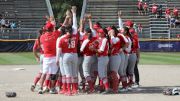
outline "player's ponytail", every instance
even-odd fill
[[[113,29],[115,33],[115,38],[117,36],[119,32],[115,26],[110,27]]]
[[[68,43],[71,44],[71,40],[73,31],[72,30],[72,26],[70,25],[66,27],[65,30],[66,34],[68,34],[69,38]]]
[[[85,30],[87,34],[88,32],[88,39],[91,40],[93,36],[92,34],[92,30],[90,28],[86,28]]]
[[[40,38],[43,33],[43,29],[40,29],[38,34],[37,41],[38,39],[38,44],[40,47]]]

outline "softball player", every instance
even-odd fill
[[[33,48],[33,53],[36,59],[36,61],[40,63],[40,66],[41,68],[37,76],[35,77],[34,82],[34,83],[31,87],[31,91],[35,91],[34,90],[36,86],[36,85],[40,79],[42,74],[42,70],[43,66],[42,68],[43,61],[42,61],[44,56],[43,53],[43,51],[40,44],[40,38],[43,33],[44,33],[43,30],[39,30],[39,34],[38,38],[35,42]],[[40,54],[40,55],[37,53],[39,50]]]
[[[91,15],[87,18],[89,18],[88,21],[89,19],[89,24],[90,28],[87,28],[85,31],[85,36],[86,34],[88,38],[87,38],[84,40],[80,49],[81,53],[82,51],[84,55],[83,68],[83,73],[87,82],[88,82],[89,86],[90,90],[89,88],[89,93],[95,92],[94,91],[94,87],[93,83],[92,78],[91,79],[93,72],[94,74],[94,68],[98,67],[97,66],[96,57],[96,52],[95,52],[91,50],[90,51],[90,47],[93,47],[93,43],[96,39],[96,32],[92,27]]]
[[[73,14],[73,26],[70,26],[70,25],[65,28],[66,34],[60,41],[58,47],[58,51],[63,54],[63,66],[65,70],[66,80],[67,86],[67,90],[66,95],[71,96],[69,95],[76,94],[77,94],[78,86],[78,66],[77,68],[78,63],[77,48],[78,39],[77,28],[76,10],[76,7],[72,7],[72,10],[71,10]],[[71,91],[71,87],[72,85],[72,89]]]
[[[99,38],[97,39],[98,43],[98,48],[96,49],[92,49],[98,53],[98,72],[100,80],[100,89],[103,95],[104,94],[108,94],[109,92],[109,85],[107,77],[107,68],[109,61],[108,53],[109,49],[109,47],[108,40],[107,40],[105,31],[104,30],[106,29],[100,29],[99,28],[98,33]],[[105,87],[105,91],[103,93],[102,91],[103,89],[103,87]]]
[[[117,36],[119,32],[113,25],[112,29],[108,32],[108,34],[110,37],[110,43],[111,43],[110,47],[111,45],[110,52],[109,62],[110,66],[110,72],[109,77],[110,75],[111,80],[109,81],[112,86],[112,88],[114,93],[118,93],[119,79],[118,72],[121,62],[121,57],[119,56],[119,52],[121,47],[120,47],[121,45],[120,40]]]
[[[60,37],[57,39],[56,44],[56,53],[57,51],[56,60],[56,64],[60,67],[60,71],[61,77],[60,76],[59,81],[63,82],[62,83],[62,89],[60,90],[59,91],[60,94],[65,94],[67,90],[66,87],[67,89],[66,78],[65,69],[63,65],[63,58],[64,54],[61,53],[61,55],[58,49],[58,46],[60,41],[64,36],[65,38],[65,32],[66,34],[65,30],[65,26],[69,25],[70,24],[71,14],[67,13],[66,12],[66,17],[63,24],[58,30],[59,31],[62,33]],[[69,12],[69,10],[66,11]]]
[[[128,65],[127,71],[128,75],[129,83],[128,81],[128,86],[131,87],[132,86],[134,82],[133,83],[133,78],[135,65],[137,61],[137,54],[139,47],[139,43],[138,39],[137,34],[133,28],[131,28],[130,31],[132,38],[132,48],[129,56]]]
[[[42,48],[44,52],[43,65],[43,70],[42,72],[44,76],[47,72],[48,74],[47,76],[46,74],[47,82],[45,82],[46,87],[45,91],[48,87],[47,86],[49,82],[51,83],[50,92],[50,93],[55,94],[53,93],[57,93],[55,87],[56,74],[58,69],[57,65],[56,64],[56,41],[60,34],[61,33],[54,32],[54,27],[51,23],[47,23],[45,26],[47,30],[47,32],[46,32],[41,36],[40,41],[42,45]],[[40,87],[39,94],[41,94],[44,92],[42,91],[43,85],[44,77],[45,76],[41,77],[41,83]]]
[[[125,42],[124,46],[122,46],[122,50],[120,52],[121,62],[122,60],[121,64],[122,63],[120,66],[119,73],[121,77],[122,87],[123,85],[122,89],[119,90],[122,92],[129,90],[127,88],[127,77],[126,72],[128,60],[129,55],[127,54],[130,52],[131,48],[131,40],[128,35],[129,35],[129,29],[126,27],[123,28],[123,34],[125,35],[119,34],[119,37],[125,40],[124,42]]]

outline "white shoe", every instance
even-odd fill
[[[48,93],[49,91],[50,90],[46,87],[47,88],[43,89],[43,93]]]
[[[130,87],[135,88],[139,88],[139,85],[136,83],[135,83]]]
[[[56,89],[54,88],[53,88],[48,92],[51,94],[57,94],[58,93]]]
[[[130,86],[126,88],[129,90],[131,90],[134,89]]]
[[[123,88],[119,89],[119,92],[127,92],[129,90],[126,88]]]

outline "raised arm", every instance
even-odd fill
[[[93,37],[97,36],[96,35],[96,32],[93,27],[92,19],[92,15],[91,14],[87,14],[87,17],[89,22],[89,26],[92,32]]]
[[[118,24],[120,29],[124,28],[123,27],[123,24],[121,16],[122,16],[122,12],[120,11],[118,11]]]
[[[72,9],[71,9],[73,17],[73,27],[72,25],[73,30],[73,34],[77,34],[77,23],[76,10],[77,10],[76,6],[72,6]]]
[[[62,26],[66,26],[69,25],[71,20],[71,16],[72,16],[69,10],[66,11],[66,16],[64,21],[62,25]],[[61,26],[58,30],[60,31],[61,30]]]

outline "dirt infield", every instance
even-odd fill
[[[167,87],[180,87],[180,65],[143,65],[139,66],[140,72],[141,83],[141,87],[125,94],[107,95],[96,94],[86,95],[87,94],[82,95],[82,94],[75,96],[70,96],[72,97],[61,95],[52,95],[48,94],[42,95],[38,95],[36,91],[34,93],[30,91],[30,86],[36,73],[38,72],[39,68],[37,65],[17,65],[13,66],[13,65],[9,66],[5,65],[6,66],[0,66],[0,101],[123,101],[158,101],[179,101],[180,99],[180,95],[176,96],[164,96],[162,93],[162,89],[166,88]],[[5,92],[7,91],[13,91],[17,92],[17,97],[15,98],[6,98],[5,96]],[[25,68],[25,70],[17,70],[19,71],[14,70],[14,68]]]

